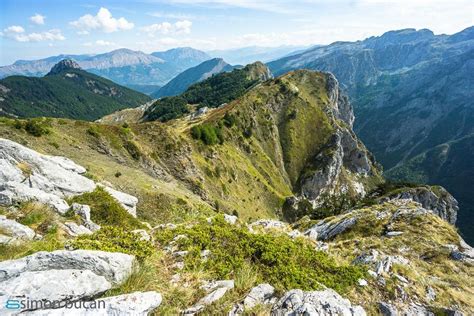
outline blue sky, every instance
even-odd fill
[[[19,59],[35,59],[63,53],[68,54],[100,53],[123,47],[150,52],[182,46],[189,46],[204,50],[223,49],[257,45],[266,46],[325,44],[341,40],[356,40],[383,33],[389,30],[405,28],[429,28],[437,34],[443,33],[452,34],[474,24],[474,2],[470,0],[321,0],[274,1],[266,0],[140,0],[136,1],[98,0],[91,1],[83,0],[0,0],[0,65],[9,64]]]

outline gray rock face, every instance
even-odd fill
[[[69,59],[64,59],[62,60],[51,68],[51,71],[47,74],[49,75],[53,75],[58,74],[64,71],[72,69],[81,69],[79,65],[73,60]]]
[[[366,194],[363,183],[357,181],[357,177],[364,177],[372,174],[372,161],[367,150],[364,146],[358,139],[352,130],[340,127],[338,127],[336,132],[326,146],[313,160],[311,164],[316,171],[300,180],[300,187],[301,195],[309,200],[316,201],[323,194],[327,194],[331,195],[345,193],[351,188],[361,196]],[[342,180],[340,176],[343,169],[356,175],[350,180]]]
[[[343,298],[336,292],[330,289],[320,291],[304,292],[300,290],[293,290],[286,292],[283,296],[272,308],[271,315],[279,316],[288,315],[348,315],[366,315],[365,310],[361,307],[352,305],[349,300]]]
[[[426,209],[431,210],[441,218],[454,225],[457,218],[457,213],[459,210],[458,203],[455,198],[444,189],[438,186],[436,194],[431,188],[425,187],[420,187],[418,188],[414,188],[392,195],[382,200],[384,201],[396,199],[410,199],[421,204],[422,207]]]
[[[334,115],[339,119],[343,121],[352,128],[355,118],[352,106],[349,101],[346,95],[342,93],[339,86],[339,82],[333,74],[328,72],[326,75],[326,86],[328,91],[328,95],[330,102],[334,104]]]
[[[98,299],[91,302],[84,302],[83,306],[79,309],[75,309],[73,314],[76,316],[119,316],[124,315],[145,316],[160,306],[162,299],[161,295],[159,293],[150,291],[151,292],[136,292],[117,296]],[[68,316],[72,314],[71,309],[63,308],[58,309],[40,310],[24,313],[21,315],[40,316]]]
[[[84,250],[70,251],[61,251],[41,252],[19,259],[0,262],[0,303],[4,303],[11,297],[23,297],[33,300],[46,301],[71,302],[93,298],[122,283],[131,275],[135,260],[133,256],[120,253],[111,253],[99,251],[88,251]],[[32,309],[42,308],[40,307],[32,307]]]
[[[317,171],[303,179],[302,179],[300,187],[301,194],[309,200],[316,200],[320,195],[325,193],[329,194],[333,194],[340,173],[341,173],[343,162],[343,150],[341,144],[341,134],[339,133],[334,134],[332,139],[327,146],[328,148],[319,153],[315,158],[313,163],[316,167]]]
[[[5,234],[7,238],[4,240],[7,241],[8,239],[8,242],[33,240],[36,234],[32,229],[13,220],[8,219],[4,216],[0,214],[0,234]],[[2,243],[0,240],[0,244]]]
[[[7,139],[0,138],[0,205],[8,206],[16,203],[33,200],[50,206],[62,215],[70,209],[65,199],[69,197],[92,191],[96,188],[96,183],[82,175],[87,170],[64,157],[57,157],[44,155]],[[125,207],[132,215],[136,216],[136,205],[138,201],[136,197],[105,187],[107,191]]]

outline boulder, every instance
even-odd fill
[[[238,219],[238,217],[233,215],[224,214],[224,220],[228,223],[232,225],[235,225],[237,223]]]
[[[61,250],[50,252],[40,252],[18,259],[0,262],[0,282],[8,282],[26,272],[52,271],[67,270],[89,270],[95,274],[103,277],[113,285],[118,285],[125,281],[132,273],[135,260],[133,256],[121,253],[112,253],[100,251],[86,250],[77,250],[73,251]],[[51,278],[55,278],[52,274]]]
[[[350,213],[323,220],[319,222],[315,225],[306,231],[305,231],[304,235],[314,238],[315,236],[317,240],[328,240],[333,238],[339,234],[347,230],[353,226],[357,223],[357,217]]]
[[[82,299],[89,299],[101,294],[108,290],[112,287],[105,277],[97,274],[89,270],[69,269],[50,269],[41,271],[26,271],[21,273],[17,276],[0,282],[0,293],[3,294],[0,298],[23,297],[36,301],[59,301],[64,302],[69,301],[73,302]]]
[[[250,309],[258,305],[270,304],[274,302],[272,300],[274,297],[275,288],[269,284],[261,284],[251,289],[250,293],[245,297],[243,304],[245,309]]]
[[[392,305],[388,303],[384,302],[379,302],[378,305],[380,313],[384,316],[398,316],[398,313],[396,308]]]
[[[67,158],[61,157],[55,157],[44,155],[12,141],[0,138],[0,183],[3,183],[0,187],[0,201],[12,203],[28,200],[36,200],[50,205],[62,213],[66,212],[68,208],[67,203],[62,199],[94,190],[96,185],[93,181],[81,175],[86,170]]]
[[[117,296],[102,298],[81,304],[79,309],[74,309],[73,314],[70,308],[64,308],[44,310],[40,310],[24,313],[21,315],[36,316],[67,316],[71,315],[80,316],[119,316],[124,315],[145,316],[160,306],[162,299],[161,294],[151,291],[149,292],[136,292]]]
[[[139,199],[134,196],[125,193],[111,188],[104,185],[104,189],[122,205],[132,216],[136,217],[136,205],[138,204],[138,200]]]
[[[288,228],[288,224],[284,222],[276,220],[268,219],[262,219],[257,221],[250,224],[249,227],[252,229],[256,227],[260,227],[264,229],[284,229]]]
[[[8,219],[4,216],[0,214],[0,233],[7,235],[4,237],[8,237],[9,241],[17,241],[21,240],[25,241],[34,239],[36,234],[32,229],[13,220]],[[2,243],[0,240],[0,244]]]
[[[198,313],[203,310],[206,306],[211,304],[224,296],[228,290],[234,288],[234,280],[223,280],[221,281],[212,281],[204,284],[201,288],[207,292],[208,294],[199,300],[196,304],[189,308],[182,312],[185,315],[194,315]]]
[[[93,191],[98,184],[81,174],[87,172],[85,168],[76,164],[69,158],[44,155],[10,140],[0,138],[0,205],[8,206],[20,202],[33,200],[50,206],[62,215],[69,210],[69,205],[64,199],[77,195]],[[110,194],[126,208],[129,213],[136,217],[136,206],[138,198],[105,186],[106,191]]]
[[[82,235],[89,235],[93,232],[86,227],[82,225],[79,225],[74,222],[69,221],[64,223],[64,229],[69,235],[74,237]]]
[[[90,216],[91,211],[90,207],[87,205],[80,204],[76,203],[72,203],[71,207],[74,213],[80,216],[82,221],[83,225],[91,231],[94,232],[100,229],[100,226],[95,223],[91,220],[91,214]]]
[[[297,289],[286,292],[283,296],[272,308],[271,315],[279,316],[282,315],[359,315],[366,315],[365,310],[360,306],[353,306],[350,301],[341,297],[338,293],[331,289],[327,289],[320,291],[303,292],[302,290]]]

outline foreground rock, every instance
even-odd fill
[[[303,292],[302,290],[297,289],[286,292],[280,300],[273,306],[271,314],[276,316],[291,315],[360,315],[358,316],[366,315],[365,310],[360,306],[355,306],[351,305],[350,301],[341,297],[338,293],[330,289],[328,289],[321,291]]]
[[[25,315],[38,316],[67,316],[71,315],[84,316],[117,316],[122,315],[145,316],[160,306],[162,299],[161,295],[159,293],[150,291],[151,292],[137,292],[117,296],[98,299],[90,302],[86,302],[77,309],[73,310],[66,308],[43,310],[24,313]]]
[[[4,304],[9,297],[25,297],[30,300],[70,302],[91,299],[124,282],[132,273],[135,261],[135,257],[125,254],[82,250],[70,251],[61,250],[52,252],[41,252],[19,259],[0,262],[0,304]]]
[[[75,164],[72,160],[62,157],[44,155],[10,140],[0,138],[0,205],[9,206],[21,202],[33,200],[50,206],[62,215],[69,210],[69,206],[65,199],[69,197],[93,191],[98,184],[82,175],[87,171],[84,167]],[[136,216],[136,210],[137,198],[128,194],[105,187],[108,193],[120,202],[132,215]]]
[[[258,305],[262,305],[269,304],[273,303],[275,297],[274,295],[275,291],[274,287],[269,284],[261,284],[251,289],[250,293],[245,297],[243,304],[245,309],[250,309]]]

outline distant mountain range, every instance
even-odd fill
[[[186,90],[190,86],[195,83],[199,82],[208,78],[215,74],[223,72],[230,71],[235,68],[220,58],[213,58],[215,59],[208,60],[194,67],[188,69],[184,71],[174,78],[164,86],[157,91],[151,94],[152,97],[157,98],[168,96],[172,96],[180,94]]]
[[[387,32],[381,36],[355,42],[338,42],[325,46],[321,46],[269,63],[270,69],[277,75],[299,68],[329,71],[335,74],[353,99],[356,115],[355,131],[385,168],[387,175],[400,180],[419,181],[444,185],[460,202],[459,227],[470,241],[474,241],[474,234],[471,229],[474,224],[474,177],[471,169],[465,167],[474,159],[474,146],[472,137],[474,130],[474,26],[453,35],[434,35],[432,31],[425,29],[419,30],[409,29]]]
[[[94,55],[83,54],[77,55],[59,55],[37,60],[18,60],[14,64],[0,67],[0,79],[14,75],[34,76],[38,77],[43,76],[57,63],[64,59],[71,59],[77,62],[82,69],[144,93],[150,94],[182,72],[212,58],[222,58],[231,64],[239,64],[243,65],[257,61],[267,62],[287,55],[302,48],[298,46],[283,46],[274,48],[260,47],[254,47],[206,52],[188,47],[176,48],[161,52],[145,53],[128,49],[119,49],[106,53]]]
[[[106,78],[123,85],[156,85],[161,86],[178,74],[188,68],[197,65],[206,60],[211,59],[211,57],[205,53],[191,48],[184,47],[170,50],[163,52],[156,52],[151,54],[125,49],[119,49],[107,53],[95,55],[61,55],[49,57],[44,59],[31,61],[19,60],[12,65],[0,67],[0,79],[11,75],[42,76],[46,74],[55,64],[64,59],[71,59],[75,61],[84,69],[90,72]]]
[[[266,63],[301,51],[310,48],[303,46],[289,46],[267,47],[252,46],[246,47],[233,49],[208,51],[207,53],[213,57],[218,57],[222,58],[231,64],[238,65],[244,65],[252,63],[258,61]]]
[[[72,118],[86,120],[95,120],[103,116],[124,108],[135,107],[147,102],[151,99],[143,94],[117,84],[111,81],[85,71],[74,61],[66,59],[54,65],[45,77],[10,76],[0,81],[0,116],[21,117],[36,117],[40,116]]]

